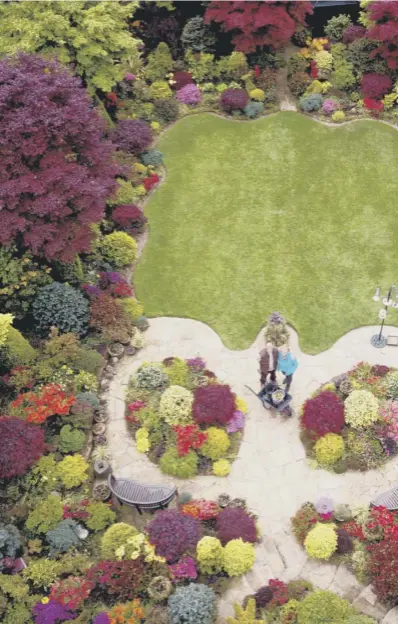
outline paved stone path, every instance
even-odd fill
[[[393,486],[398,480],[398,459],[391,461],[380,469],[362,473],[333,474],[323,470],[314,470],[309,465],[298,434],[298,410],[303,401],[319,386],[335,376],[348,370],[360,361],[398,367],[398,350],[393,347],[377,350],[370,345],[369,338],[377,331],[378,327],[363,327],[350,332],[337,341],[331,349],[315,356],[307,355],[300,351],[297,334],[291,329],[291,349],[300,362],[292,386],[294,400],[295,416],[288,420],[264,410],[257,398],[245,388],[246,384],[258,390],[258,354],[264,343],[261,332],[250,348],[242,351],[231,351],[224,346],[216,333],[208,326],[198,321],[176,318],[155,318],[146,333],[147,345],[136,357],[123,359],[109,390],[110,421],[108,427],[108,443],[116,476],[133,478],[148,483],[174,483],[175,479],[168,478],[144,455],[137,452],[135,444],[127,430],[124,418],[124,400],[126,386],[130,377],[143,361],[159,361],[168,356],[191,357],[201,355],[220,380],[229,384],[236,393],[246,399],[250,409],[239,454],[227,478],[204,476],[178,483],[180,491],[188,491],[194,496],[214,498],[224,491],[232,496],[245,498],[250,509],[257,513],[264,540],[256,549],[256,563],[252,571],[243,578],[236,579],[220,603],[221,618],[231,615],[233,602],[241,600],[272,578],[287,580],[300,576],[308,579],[321,588],[328,588],[353,600],[363,589],[343,565],[339,567],[309,560],[290,532],[290,518],[302,503],[309,501],[316,502],[320,496],[329,496],[337,503],[368,504],[375,494]],[[384,333],[396,333],[396,328],[387,328]]]

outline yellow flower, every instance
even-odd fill
[[[45,598],[42,598],[41,602],[44,604],[48,604],[49,602],[49,598],[47,597],[43,597]]]

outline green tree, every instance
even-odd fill
[[[66,0],[61,2],[49,0],[38,2],[14,2],[0,3],[0,55],[12,55],[21,50],[28,53],[40,53],[46,56],[56,56],[62,63],[71,63],[76,73],[82,76],[92,94],[98,89],[107,92],[119,81],[123,78],[126,71],[136,72],[140,64],[139,40],[134,38],[129,32],[128,23],[139,3],[135,1],[125,3],[101,1],[91,2]]]
[[[168,45],[162,41],[153,52],[148,55],[148,63],[145,72],[146,77],[151,81],[164,80],[167,74],[172,71],[173,65],[173,60]]]

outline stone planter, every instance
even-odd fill
[[[94,419],[95,423],[107,423],[109,418],[109,413],[103,410],[102,410],[100,411],[95,413],[94,415]]]
[[[123,344],[117,342],[108,346],[108,353],[111,358],[115,358],[114,357],[119,359],[123,356],[125,348],[124,348]]]
[[[126,347],[125,354],[128,356],[134,356],[137,351],[137,349],[131,345],[130,345]]]
[[[80,540],[84,540],[88,537],[89,533],[89,532],[85,527],[81,525],[77,525],[77,526],[75,529],[75,533]]]
[[[111,491],[106,483],[99,483],[94,486],[93,491],[93,498],[98,501],[105,501],[109,499],[111,495]]]
[[[111,467],[108,461],[104,460],[99,460],[95,461],[93,466],[96,476],[102,478],[107,478],[111,472]]]
[[[102,435],[106,433],[106,426],[105,422],[101,421],[103,422],[95,422],[97,423],[93,425],[92,430],[94,435],[97,436]]]
[[[94,438],[94,445],[97,446],[101,446],[105,445],[107,441],[107,436],[104,434],[100,434],[102,435],[95,435]]]
[[[147,330],[149,326],[149,322],[147,318],[143,316],[139,316],[134,322],[134,326],[141,330],[141,331],[145,331]]]

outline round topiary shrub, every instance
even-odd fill
[[[200,448],[200,454],[213,460],[217,460],[224,456],[230,445],[230,440],[228,435],[225,430],[220,428],[214,427],[210,427],[206,429],[207,439]]]
[[[259,102],[252,101],[247,104],[243,110],[244,114],[250,119],[256,118],[264,112],[264,104],[261,102]]]
[[[240,538],[229,541],[224,548],[223,555],[223,568],[229,577],[240,576],[251,569],[255,560],[255,553],[253,544],[245,542]]]
[[[215,615],[215,595],[212,589],[202,584],[195,584],[191,583],[187,586],[178,588],[174,594],[169,597],[168,602],[169,624],[213,624]]]
[[[243,508],[224,508],[219,514],[217,518],[217,532],[223,546],[232,540],[240,538],[244,541],[254,543],[257,541],[257,533],[255,521]]]
[[[231,113],[234,111],[243,110],[248,103],[249,99],[247,92],[243,89],[230,89],[228,88],[221,93],[220,100],[220,107],[226,112]]]
[[[56,327],[60,333],[74,333],[81,336],[87,332],[89,315],[89,305],[87,299],[77,290],[67,284],[63,284],[55,282],[40,289],[33,303],[32,310],[37,329],[44,335],[48,333],[51,327]]]
[[[116,560],[116,550],[120,547],[125,545],[128,539],[135,536],[138,532],[134,526],[122,522],[111,525],[105,532],[101,539],[100,549],[101,551],[101,555],[103,559]]]
[[[197,559],[199,563],[200,571],[204,574],[213,575],[221,572],[223,563],[223,548],[220,540],[215,537],[205,536],[197,543]]]
[[[368,427],[378,420],[379,414],[379,403],[376,397],[370,392],[366,390],[354,390],[346,399],[344,404],[345,408],[345,419],[346,423],[354,428]]]
[[[333,122],[338,123],[345,121],[345,115],[344,111],[342,111],[338,110],[333,113],[331,118]]]
[[[118,122],[112,136],[113,141],[119,150],[125,151],[134,155],[138,155],[145,151],[150,145],[153,139],[153,133],[149,124],[143,120],[135,119],[125,119]]]
[[[192,412],[193,396],[192,392],[181,386],[177,385],[173,385],[168,388],[165,391],[161,396],[159,410],[160,416],[170,425],[185,425],[192,422]]]
[[[229,461],[225,459],[221,459],[214,462],[212,467],[213,473],[215,476],[224,477],[229,475],[231,469],[231,465]]]
[[[330,115],[336,111],[337,105],[336,101],[331,99],[325,99],[322,106],[322,112],[327,115]]]
[[[233,416],[235,409],[235,396],[228,385],[220,385],[210,385],[196,388],[194,392],[194,399],[192,411],[195,421],[199,424],[207,425],[216,424],[225,425]]]
[[[45,450],[44,435],[44,431],[35,425],[27,423],[16,418],[5,417],[0,417],[0,437],[1,441],[0,466],[0,479],[8,479],[12,477],[24,475],[32,465],[36,461],[42,456]]]
[[[270,601],[272,600],[273,596],[273,592],[270,586],[263,586],[257,590],[254,596],[255,601],[257,609],[258,608],[265,608]]]
[[[179,104],[177,100],[173,99],[159,99],[154,101],[156,115],[164,124],[168,124],[173,122],[177,120],[179,116]]]
[[[160,459],[159,466],[163,473],[182,479],[187,479],[196,476],[198,469],[198,455],[192,450],[183,456],[179,456],[177,448],[173,447],[169,447]]]
[[[134,238],[133,238],[124,232],[113,232],[113,233],[106,235],[98,245],[98,251],[104,258],[108,262],[117,269],[131,264],[135,261],[137,252],[137,244]]]
[[[323,391],[313,398],[307,400],[304,405],[301,420],[301,426],[312,434],[321,437],[328,433],[340,433],[344,425],[344,405],[333,391]]]
[[[155,546],[156,554],[166,559],[168,563],[173,563],[179,560],[180,558],[187,550],[195,548],[200,538],[200,523],[195,519],[190,516],[185,515],[175,510],[167,510],[158,512],[153,520],[147,525],[146,530],[148,534],[150,543]]]
[[[343,456],[345,447],[344,440],[340,435],[332,433],[328,433],[317,441],[315,445],[315,450],[316,458],[320,465],[331,466],[337,462]]]
[[[348,601],[329,591],[317,590],[308,595],[299,603],[297,611],[297,624],[340,624],[347,621],[348,617],[355,614],[355,611]]]
[[[311,558],[328,560],[337,549],[337,534],[333,525],[318,523],[308,533],[305,539],[304,544],[307,553]]]

